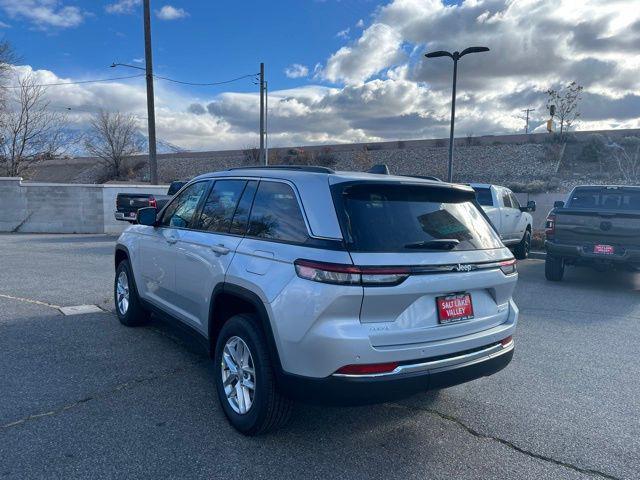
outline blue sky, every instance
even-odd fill
[[[161,20],[156,13],[151,20],[156,74],[197,82],[223,80],[258,71],[258,63],[264,60],[272,88],[289,88],[309,81],[289,78],[283,73],[286,67],[294,63],[313,66],[327,57],[344,43],[345,38],[336,34],[349,28],[350,36],[357,36],[359,30],[355,25],[361,19],[368,21],[377,4],[370,0],[280,0],[271,2],[251,0],[202,0],[198,1],[172,0],[168,2],[151,0],[151,8],[156,12],[166,5],[186,11],[186,17],[173,20]],[[62,77],[111,76],[115,71],[106,67],[114,61],[131,63],[144,57],[142,29],[142,6],[136,6],[131,13],[110,14],[104,9],[117,1],[85,1],[67,1],[64,5],[75,6],[85,12],[83,22],[74,28],[59,28],[35,25],[25,16],[8,16],[6,10],[0,14],[0,21],[12,27],[4,29],[4,36],[12,42],[24,61],[37,69],[52,69]],[[249,80],[233,86],[240,91],[255,89]],[[199,94],[225,90],[218,88],[199,89]]]
[[[469,45],[487,45],[492,51],[463,58],[459,67],[456,130],[459,136],[523,132],[523,108],[535,108],[529,129],[542,129],[547,119],[545,90],[562,87],[575,80],[584,87],[577,130],[640,128],[640,11],[635,0],[516,0],[470,0],[451,2],[440,0],[152,0],[155,74],[186,81],[213,82],[257,72],[260,60],[265,62],[270,89],[270,145],[281,146],[446,137],[449,129],[451,62],[445,58],[426,61],[422,54],[430,50],[461,50]],[[42,84],[133,74],[135,70],[107,68],[113,61],[143,65],[141,0],[0,0],[0,35],[11,42],[22,60],[14,69],[14,79],[31,75]],[[156,112],[159,138],[193,150],[254,147],[258,142],[258,93],[250,80],[214,87],[188,87],[156,80]],[[47,91],[52,107],[67,110],[69,122],[81,130],[99,109],[126,112],[138,119],[141,131],[145,131],[146,104],[143,78],[102,83],[51,87]]]

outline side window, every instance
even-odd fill
[[[512,208],[512,205],[510,196],[508,191],[502,191],[502,198],[504,206],[504,207],[508,208]]]
[[[165,227],[187,228],[190,224],[199,203],[207,189],[209,182],[205,181],[200,181],[189,186],[167,206],[162,216],[161,225]]]
[[[511,192],[510,195],[512,206],[512,207],[516,209],[520,209],[521,205],[520,205],[519,201],[513,192]]]
[[[291,187],[287,184],[276,182],[262,181],[259,185],[251,213],[248,235],[256,237],[301,243],[308,238],[306,226],[295,195]]]
[[[258,182],[253,180],[248,182],[236,209],[232,220],[230,233],[240,235],[244,235],[247,231],[249,219],[249,215],[256,191]]]
[[[203,206],[200,218],[195,229],[213,232],[225,233],[229,232],[233,216],[246,183],[246,180],[217,180],[212,188],[206,201]]]

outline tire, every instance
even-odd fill
[[[531,230],[527,229],[522,239],[518,245],[513,250],[515,258],[519,260],[523,260],[528,258],[530,250],[531,244]]]
[[[114,298],[116,313],[120,322],[124,325],[131,327],[143,325],[149,321],[150,317],[150,313],[143,308],[139,297],[130,265],[128,260],[122,260],[116,270],[114,285]]]
[[[240,314],[232,317],[223,325],[216,341],[214,361],[214,374],[219,401],[226,416],[232,426],[245,435],[254,436],[272,431],[284,425],[290,418],[293,402],[278,391],[275,380],[275,374],[264,334],[260,329],[258,317],[251,314]],[[250,354],[243,356],[240,369],[248,389],[246,396],[243,386],[238,387],[237,375],[230,374],[229,359],[236,367],[238,362],[233,356],[233,352],[241,352],[245,347]],[[226,378],[228,383],[227,388],[231,398],[228,398],[224,383]],[[239,391],[243,399],[249,398],[249,402],[239,399]],[[252,397],[250,387],[252,383],[254,387]],[[227,360],[223,360],[223,352]],[[250,371],[254,372],[253,378]]]
[[[564,260],[560,257],[555,257],[547,254],[545,262],[545,276],[547,280],[552,281],[561,281],[563,277],[564,273]]]

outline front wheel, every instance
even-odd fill
[[[224,324],[216,341],[214,363],[216,387],[220,403],[229,421],[237,430],[246,435],[253,436],[277,429],[288,421],[292,408],[293,402],[278,391],[275,381],[275,374],[266,341],[255,316],[250,314],[240,314],[232,317]]]
[[[119,264],[116,270],[114,285],[114,295],[116,311],[119,320],[123,325],[130,326],[138,326],[147,323],[150,317],[149,312],[143,308],[138,295],[136,286],[128,260],[122,260]]]
[[[547,253],[545,264],[545,276],[547,280],[552,281],[561,281],[563,277],[564,273],[564,262],[562,258],[558,257],[554,257]]]
[[[531,231],[527,229],[522,239],[518,245],[514,249],[514,256],[519,260],[523,260],[528,258],[530,252],[531,242]]]

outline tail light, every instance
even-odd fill
[[[409,268],[405,267],[368,267],[312,261],[299,259],[294,262],[297,275],[301,278],[313,281],[324,283],[343,285],[384,286],[393,286],[402,283],[410,274]]]
[[[155,198],[154,197],[150,197],[149,200],[149,207],[157,208],[157,202]]]
[[[517,270],[516,261],[515,259],[511,259],[506,261],[500,262],[500,268],[502,272],[506,275],[514,274]]]
[[[556,215],[554,214],[549,214],[547,217],[545,225],[545,232],[547,239],[552,239],[555,235],[555,231]]]
[[[505,347],[508,346],[513,340],[513,336],[509,336],[505,338],[500,342],[504,348]]]

